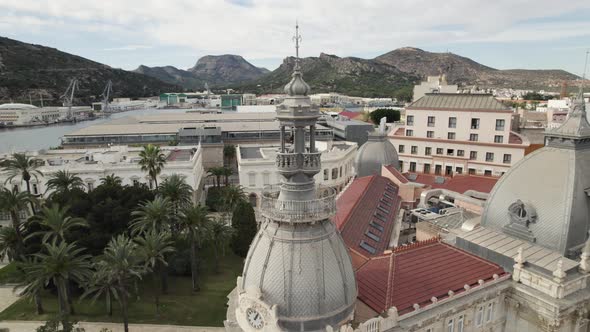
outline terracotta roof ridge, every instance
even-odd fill
[[[391,301],[391,297],[390,295],[393,290],[394,279],[395,273],[394,268],[395,270],[395,262],[394,255],[390,254],[389,260],[390,258],[389,266],[387,284],[386,294],[385,301],[385,306],[384,311],[388,309],[392,306],[390,302],[393,302]]]
[[[404,246],[400,246],[393,248],[392,253],[393,255],[402,253],[415,249],[428,246],[429,245],[437,243],[442,243],[440,235],[426,240],[414,242],[410,244]]]

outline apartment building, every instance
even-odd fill
[[[527,139],[511,131],[512,111],[488,94],[462,94],[428,93],[406,108],[406,123],[395,125],[389,135],[391,141],[398,150],[401,172],[412,172],[450,176],[465,173],[473,175],[499,176],[503,174],[514,164],[524,157],[526,148],[531,144]]]

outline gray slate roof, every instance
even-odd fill
[[[557,252],[547,249],[539,245],[515,238],[500,232],[484,227],[480,227],[466,233],[457,235],[458,238],[506,257],[514,259],[516,257],[519,248],[523,247],[523,253],[527,263],[534,265],[549,271],[554,271],[557,267],[557,262],[561,259],[563,262],[563,269],[567,271],[579,265],[577,262],[562,256]],[[468,246],[471,250],[469,251],[474,251],[474,246]],[[481,258],[484,253],[477,253]],[[515,263],[512,261],[508,265]],[[488,260],[494,255],[491,255]],[[462,247],[460,243],[457,244]],[[469,248],[463,248],[468,250]]]
[[[483,110],[495,110],[508,111],[509,109],[497,100],[490,94],[467,94],[433,93],[429,93],[416,101],[407,107],[409,109],[419,109],[423,108],[430,109],[439,109],[443,110],[448,109]]]

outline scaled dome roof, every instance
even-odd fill
[[[490,194],[482,215],[482,226],[495,229],[529,242],[533,242],[567,256],[572,255],[585,242],[590,226],[590,190],[590,133],[584,107],[578,102],[571,110],[568,120],[559,128],[546,132],[548,145],[528,155],[512,167],[500,179]]]
[[[399,170],[399,160],[397,152],[394,146],[384,134],[380,133],[370,133],[369,136],[368,141],[359,148],[355,160],[355,168],[358,177],[381,174],[381,167],[383,166],[392,165]]]

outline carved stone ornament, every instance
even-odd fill
[[[274,306],[269,305],[262,300],[259,291],[250,289],[249,290],[241,292],[238,299],[238,306],[235,312],[237,322],[244,331],[249,332],[267,332],[282,331],[278,324],[277,310],[276,305]]]
[[[525,203],[520,200],[517,200],[508,207],[508,215],[510,219],[510,223],[503,228],[503,231],[509,235],[523,239],[530,242],[535,242],[536,238],[528,226],[532,223],[536,223],[537,219],[537,213],[533,206]]]

